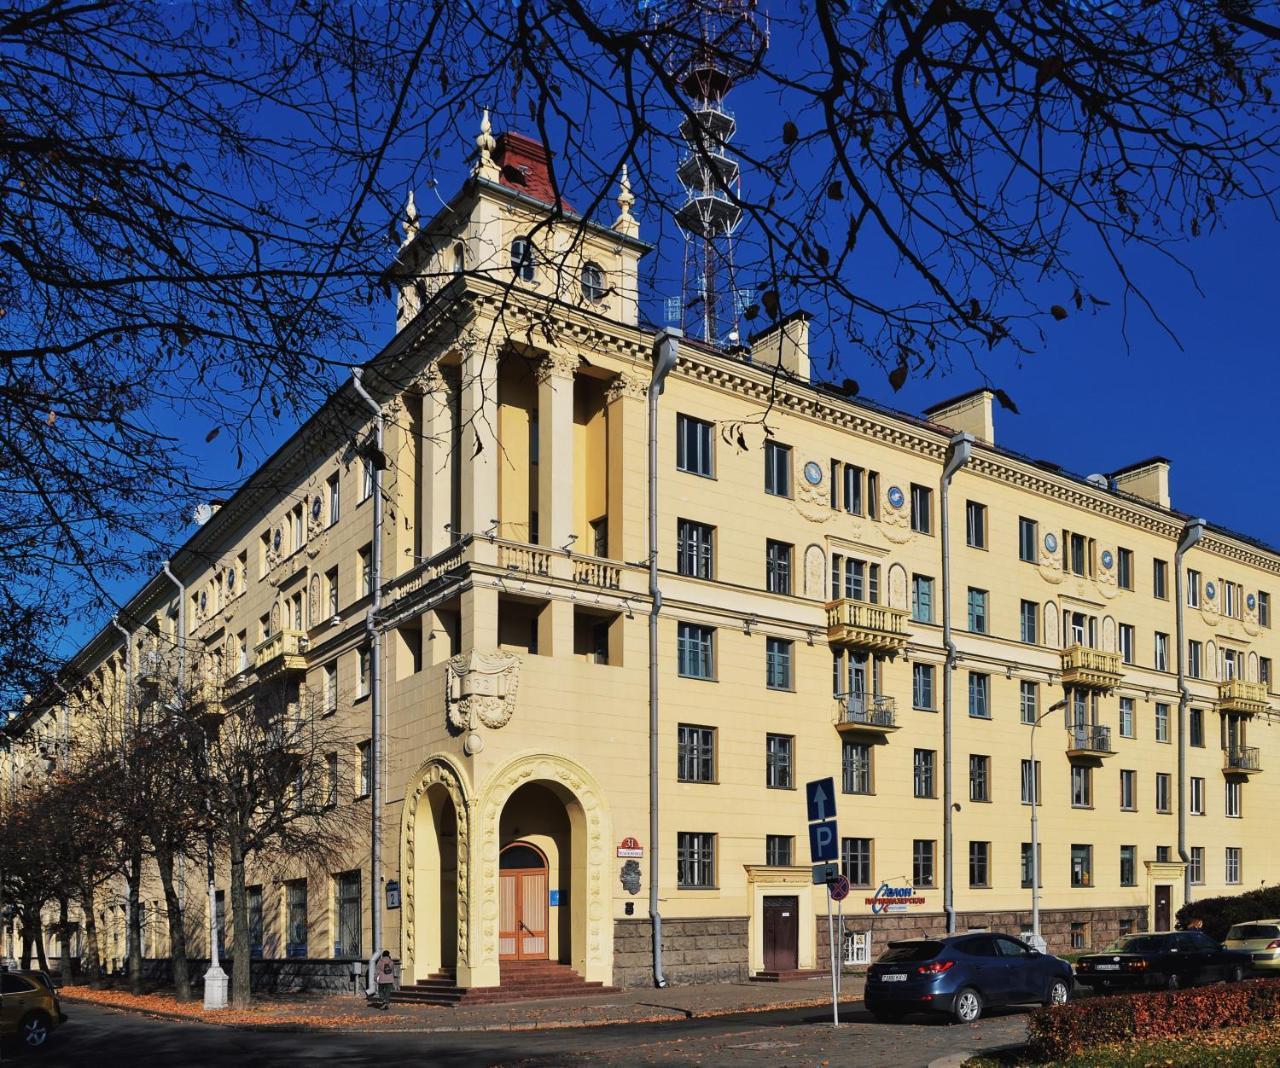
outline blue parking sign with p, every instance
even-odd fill
[[[809,827],[809,834],[811,854],[811,862],[816,863],[838,860],[838,850],[837,827],[835,819],[822,822],[812,823]]]

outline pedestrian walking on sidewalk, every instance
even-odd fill
[[[377,988],[377,1001],[379,1009],[384,1010],[389,1009],[390,996],[395,980],[395,967],[389,951],[384,949],[376,962],[374,978]]]

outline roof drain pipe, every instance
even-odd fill
[[[374,413],[374,448],[371,456],[365,449],[364,462],[372,466],[373,525],[371,555],[371,600],[366,616],[366,627],[370,641],[370,691],[371,723],[370,753],[371,855],[371,949],[367,993],[376,993],[373,971],[376,960],[383,950],[382,893],[382,824],[384,748],[382,742],[383,725],[382,636],[376,617],[381,607],[383,518],[382,473],[385,466],[384,441],[384,418],[382,408],[363,387],[361,367],[352,368],[354,389]]]
[[[959,433],[950,439],[940,483],[940,523],[942,587],[943,642],[945,650],[943,680],[943,778],[944,834],[943,905],[948,936],[956,932],[956,917],[954,905],[953,855],[952,674],[957,658],[957,650],[952,639],[949,528],[949,489],[952,476],[971,459],[974,439],[969,433]]]
[[[667,986],[662,963],[662,921],[660,911],[659,882],[660,878],[659,851],[660,817],[659,810],[659,734],[658,619],[662,602],[658,576],[658,474],[657,455],[658,397],[662,394],[666,377],[677,363],[680,332],[668,329],[655,336],[652,352],[652,375],[647,394],[648,442],[647,502],[649,589],[651,604],[649,618],[649,821],[650,852],[649,909],[652,932],[652,956],[653,978],[657,988]]]
[[[1187,646],[1184,625],[1183,560],[1186,553],[1202,540],[1205,530],[1205,521],[1199,517],[1188,521],[1176,548],[1174,559],[1175,609],[1177,653],[1178,715],[1178,740],[1177,763],[1178,773],[1177,800],[1178,855],[1183,864],[1184,894],[1184,905],[1191,903],[1192,891],[1190,859],[1187,847],[1186,816],[1186,762],[1188,706],[1191,698],[1186,679],[1186,652]]]

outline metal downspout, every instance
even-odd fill
[[[1176,641],[1177,645],[1178,723],[1178,740],[1177,763],[1178,772],[1177,799],[1178,854],[1184,865],[1184,905],[1191,903],[1192,889],[1190,859],[1187,848],[1186,807],[1187,782],[1186,777],[1187,721],[1190,696],[1185,674],[1186,642],[1184,624],[1183,561],[1184,555],[1202,539],[1205,529],[1205,520],[1197,518],[1187,522],[1175,552],[1174,565]]]

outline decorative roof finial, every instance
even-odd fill
[[[639,222],[631,215],[631,209],[635,202],[635,198],[631,191],[627,165],[623,162],[620,178],[620,185],[617,201],[620,213],[613,226],[614,230],[630,237],[637,237],[639,232]]]
[[[472,168],[472,175],[492,180],[496,180],[499,176],[499,169],[491,154],[496,146],[496,142],[492,134],[489,111],[486,107],[483,111],[480,131],[475,140],[477,150],[474,164]]]
[[[419,232],[420,217],[416,205],[413,190],[411,186],[408,191],[407,201],[405,206],[402,227],[404,234],[404,245],[412,242]]]

